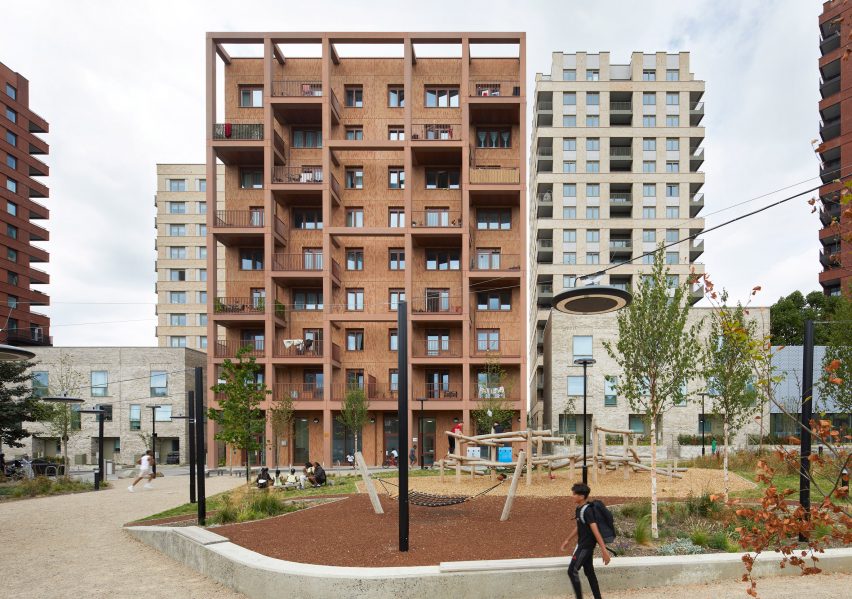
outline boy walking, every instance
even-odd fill
[[[600,545],[604,566],[610,562],[610,555],[605,545],[596,521],[595,509],[588,500],[590,492],[589,486],[579,483],[572,485],[572,493],[576,508],[575,517],[577,525],[576,530],[561,545],[561,551],[566,551],[576,534],[577,540],[568,572],[576,599],[582,599],[582,592],[579,572],[582,567],[587,578],[595,599],[601,599],[601,595],[593,565],[593,557],[595,546]]]
[[[128,488],[129,492],[134,492],[134,486],[144,478],[148,477],[148,482],[145,483],[144,488],[148,489],[153,488],[150,483],[154,478],[152,467],[154,464],[154,456],[152,450],[147,450],[145,454],[139,459],[139,475]]]

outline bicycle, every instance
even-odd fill
[[[398,467],[398,463],[395,457],[388,451],[386,451],[384,460],[382,464],[382,468],[385,469],[390,468],[394,468]]]

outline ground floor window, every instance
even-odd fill
[[[335,418],[333,426],[332,463],[346,464],[346,455],[354,455],[356,450],[355,445],[355,437],[352,431],[347,428]],[[362,431],[358,431],[358,444],[357,451],[362,451],[363,439]]]
[[[294,454],[293,461],[296,464],[304,464],[310,460],[309,431],[309,422],[307,418],[296,418],[294,424],[295,433],[294,435],[293,450]]]

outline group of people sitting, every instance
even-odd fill
[[[312,487],[319,487],[325,485],[327,481],[327,476],[325,471],[318,462],[312,463],[306,462],[301,473],[297,473],[295,468],[291,468],[288,474],[276,469],[274,477],[266,466],[262,468],[256,480],[256,486],[259,488],[268,488],[270,485],[275,488],[292,489],[304,489],[309,485]]]

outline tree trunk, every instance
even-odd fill
[[[246,477],[246,483],[250,485],[250,450],[247,445],[245,452],[245,457]]]
[[[70,476],[68,456],[68,443],[67,434],[63,436],[62,442],[63,444],[63,451],[64,473],[64,477],[68,478]]]
[[[650,425],[651,429],[651,469],[650,473],[651,477],[651,533],[653,539],[659,539],[658,520],[657,485],[657,471],[656,473],[657,463],[656,422],[656,416],[652,417]]]
[[[723,465],[724,487],[724,498],[726,503],[729,501],[729,487],[728,464],[729,439],[728,418],[726,413],[723,423],[723,433],[725,446],[723,453]]]

